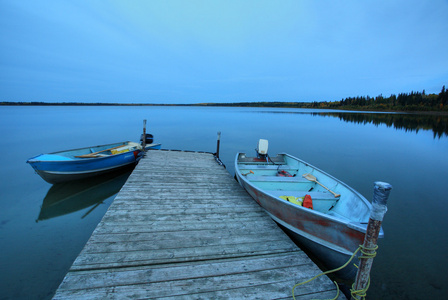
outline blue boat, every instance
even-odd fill
[[[123,142],[96,146],[56,152],[45,154],[41,154],[35,157],[31,158],[27,161],[40,176],[47,182],[52,184],[83,179],[103,174],[133,165],[137,163],[143,155],[143,149],[141,145],[137,143],[127,141]],[[161,144],[148,144],[145,149],[160,149]]]

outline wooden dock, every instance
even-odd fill
[[[319,269],[282,231],[222,166],[218,165],[212,154],[172,151],[149,151],[146,157],[142,159],[119,193],[82,251],[75,261],[55,294],[54,299],[131,299],[164,298],[211,299],[292,299],[291,290],[294,284],[308,279],[320,273]],[[317,280],[295,289],[296,299],[322,299],[336,297],[336,287],[327,276],[321,276]],[[342,294],[338,299],[346,299]]]

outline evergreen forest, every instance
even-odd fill
[[[375,97],[365,96],[350,97],[336,101],[326,102],[328,101],[318,102],[255,102],[225,103],[209,103],[200,105],[217,106],[246,106],[250,107],[255,106],[264,107],[280,107],[303,108],[337,109],[346,110],[384,111],[423,112],[441,112],[448,113],[448,92],[444,86],[439,94],[426,94],[424,89],[422,92],[401,93],[397,95],[392,95],[388,97],[384,97],[381,95]]]

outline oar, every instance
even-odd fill
[[[243,176],[247,176],[249,174],[254,174],[254,173],[251,169],[250,172],[246,173],[242,173]]]
[[[309,173],[307,173],[302,175],[304,178],[310,181],[314,182],[318,184],[327,190],[331,193],[337,198],[338,197],[340,197],[340,194],[337,194],[319,182],[318,182],[316,177]]]
[[[96,152],[88,154],[76,156],[74,157],[81,158],[86,158],[95,157],[95,155],[99,154],[99,153],[108,151],[116,149],[127,145],[125,144],[124,144],[114,147],[103,150]]]

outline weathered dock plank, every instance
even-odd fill
[[[321,272],[311,261],[281,230],[235,181],[227,171],[216,163],[212,155],[204,153],[161,151],[151,151],[139,164],[121,190],[64,279],[53,299],[121,299],[125,298],[228,299],[290,299],[292,286]],[[327,277],[323,276],[313,282],[296,289],[296,299],[331,298],[336,295],[336,287]],[[346,299],[342,294],[338,299]]]

